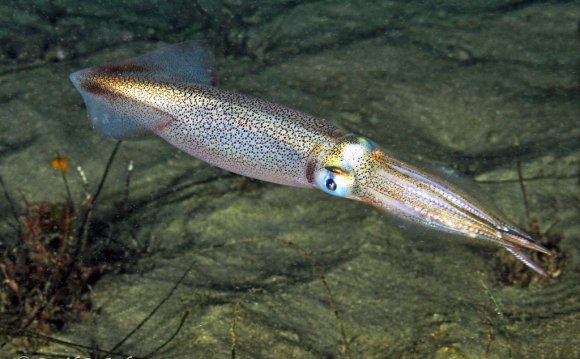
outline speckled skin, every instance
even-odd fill
[[[161,122],[155,117],[150,121],[145,117],[142,123],[168,142],[193,156],[219,167],[241,175],[290,186],[311,187],[306,175],[309,163],[316,148],[321,144],[332,144],[337,127],[326,121],[280,105],[275,104],[253,97],[208,86],[155,83],[138,78],[132,78],[119,74],[95,74],[89,74],[82,80],[81,85],[93,92],[104,92],[120,101],[127,103],[138,112],[145,107],[160,111],[165,119]]]
[[[516,228],[448,182],[390,156],[379,149],[371,140],[346,132],[327,121],[268,101],[195,82],[203,77],[203,71],[194,74],[193,81],[180,82],[177,76],[162,68],[160,58],[199,49],[199,43],[185,43],[119,64],[92,68],[72,74],[71,79],[85,99],[91,120],[98,131],[112,137],[135,137],[147,133],[156,134],[178,148],[213,165],[242,175],[280,184],[299,187],[315,187],[333,195],[365,202],[414,222],[440,230],[476,238],[486,239],[498,243],[537,272],[547,275],[524,254],[525,248],[550,253],[529,236]],[[172,62],[176,64],[184,62],[182,58]]]

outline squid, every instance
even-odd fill
[[[531,236],[510,223],[504,216],[473,196],[452,181],[430,173],[419,167],[397,159],[368,138],[346,131],[326,120],[274,103],[217,87],[216,72],[211,51],[203,41],[189,41],[162,48],[122,62],[92,67],[72,73],[70,79],[83,98],[93,129],[104,137],[124,140],[156,135],[188,154],[212,165],[240,175],[287,186],[318,189],[328,194],[366,203],[413,223],[456,235],[491,241],[504,248],[524,264],[544,276],[549,275],[527,255],[530,250],[550,255],[550,251],[534,241]]]

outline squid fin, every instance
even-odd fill
[[[137,139],[151,134],[169,124],[174,118],[168,113],[115,93],[97,81],[105,76],[145,80],[151,82],[189,84],[212,86],[217,83],[213,58],[207,45],[201,41],[190,41],[158,49],[119,63],[92,67],[75,72],[70,75],[70,80],[82,96],[87,108],[87,112],[94,130],[103,136],[116,139]]]

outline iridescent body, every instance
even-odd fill
[[[246,176],[280,184],[298,187],[318,188],[329,194],[365,202],[416,223],[453,233],[494,241],[505,248],[533,269],[545,275],[544,271],[528,259],[522,250],[529,249],[549,253],[546,249],[535,243],[530,236],[512,226],[450,183],[388,155],[370,140],[344,131],[329,122],[274,103],[215,87],[214,72],[210,56],[202,42],[188,42],[161,49],[121,63],[94,67],[73,73],[70,78],[84,98],[93,127],[104,136],[120,139],[135,138],[150,134],[156,134],[178,148],[215,166]]]

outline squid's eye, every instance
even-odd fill
[[[326,181],[326,188],[331,191],[335,191],[337,187],[336,183],[333,179],[329,178]]]
[[[339,168],[335,167],[323,167],[314,174],[314,184],[320,189],[329,194],[341,197],[349,197],[353,186],[354,177],[350,174]]]

